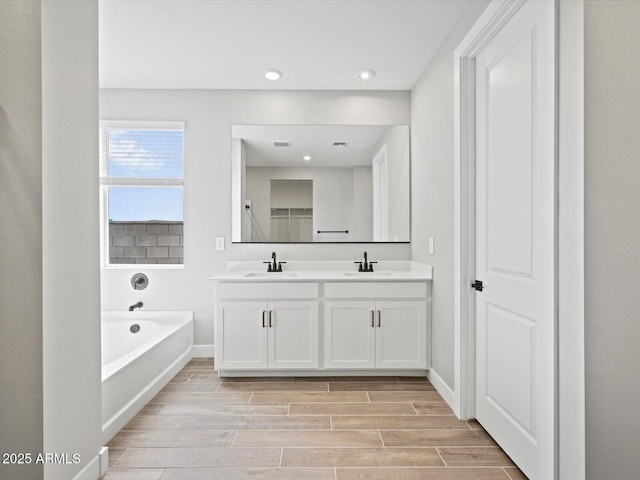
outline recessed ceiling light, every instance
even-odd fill
[[[362,71],[359,74],[359,78],[362,80],[368,80],[372,79],[375,75],[376,74],[375,70],[367,69]]]
[[[277,81],[278,80],[282,77],[282,73],[278,70],[274,69],[271,69],[266,71],[264,75],[266,79],[273,81]]]
[[[305,155],[302,157],[304,161],[309,161],[311,160],[311,156],[307,155]]]

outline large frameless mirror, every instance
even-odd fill
[[[232,130],[232,241],[241,243],[363,242],[410,242],[410,170],[409,127],[405,125],[233,125]]]

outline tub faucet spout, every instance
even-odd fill
[[[129,307],[129,311],[134,311],[134,309],[143,307],[143,303],[140,301]]]

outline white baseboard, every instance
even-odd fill
[[[104,446],[105,447],[102,447],[99,453],[99,459],[100,477],[104,476],[107,472],[109,467],[109,451],[108,447]]]
[[[359,377],[374,376],[423,376],[427,375],[425,370],[391,370],[373,369],[367,370],[359,369],[327,370],[320,370],[316,369],[310,370],[280,370],[272,369],[250,370],[245,370],[223,369],[218,370],[220,377],[290,377],[294,376],[305,377],[320,377],[329,376],[333,377],[344,376],[355,376]]]
[[[193,358],[211,358],[215,356],[215,345],[193,345],[191,353]]]
[[[439,375],[431,368],[427,373],[427,378],[430,382],[436,389],[443,398],[448,405],[458,414],[455,407],[456,403],[456,397],[455,393]]]
[[[96,455],[72,480],[97,480],[102,476],[101,469],[100,470],[101,464],[100,455]]]

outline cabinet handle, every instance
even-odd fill
[[[269,327],[272,327],[272,310],[270,310],[268,315],[269,317]]]
[[[379,310],[377,311],[378,315],[378,327],[381,327],[381,311]]]
[[[374,310],[371,310],[371,327],[373,328],[375,327],[374,320],[375,313]]]
[[[263,310],[262,313],[262,327],[264,328],[266,327],[265,318],[266,311]]]

